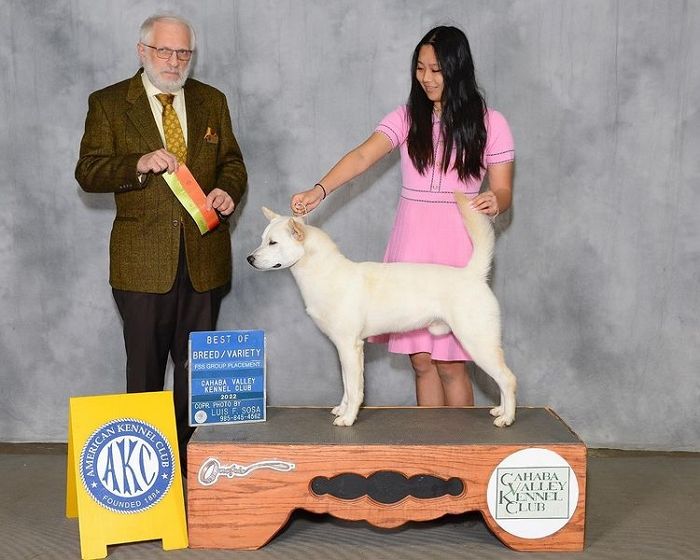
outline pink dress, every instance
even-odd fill
[[[469,178],[466,182],[459,180],[457,173],[452,167],[447,173],[443,173],[439,164],[429,168],[423,176],[415,168],[408,154],[407,139],[409,126],[407,108],[403,105],[385,117],[376,128],[376,132],[386,134],[394,148],[400,147],[402,180],[403,185],[393,227],[383,262],[431,263],[460,267],[467,265],[472,253],[472,246],[453,197],[453,191],[462,191],[473,197],[479,193],[485,170],[479,179]],[[445,361],[472,360],[453,334],[434,336],[424,329],[404,333],[396,333],[370,338],[368,342],[388,342],[388,350],[393,353],[408,354],[427,352],[431,354],[433,359]],[[486,166],[514,160],[514,148],[512,135],[505,119],[499,112],[489,109],[485,118],[487,133],[485,160]],[[433,143],[437,148],[436,162],[441,162],[443,141],[440,137],[439,119],[433,118]]]

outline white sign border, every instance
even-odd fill
[[[492,472],[487,489],[487,504],[491,516],[498,526],[510,534],[524,539],[539,539],[552,535],[568,524],[577,507],[579,494],[579,486],[575,471],[566,460],[557,453],[548,449],[535,447],[520,450],[511,454],[501,461]],[[498,470],[506,468],[541,468],[543,467],[568,467],[570,472],[569,483],[569,505],[568,518],[516,518],[496,519],[498,481]]]

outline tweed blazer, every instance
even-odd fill
[[[89,106],[75,176],[84,191],[98,193],[115,193],[116,211],[110,242],[110,283],[115,289],[163,294],[171,289],[176,275],[182,228],[184,236],[187,265],[193,287],[200,292],[223,286],[231,280],[231,246],[229,224],[224,222],[211,232],[201,235],[194,221],[174,195],[161,175],[148,174],[142,184],[138,178],[136,168],[138,160],[145,154],[164,147],[142,82],[141,69],[134,77],[92,93],[89,98]],[[247,186],[247,175],[241,152],[233,132],[225,94],[212,87],[189,78],[184,86],[187,117],[188,144],[187,165],[206,194],[216,187],[226,191],[238,206]]]

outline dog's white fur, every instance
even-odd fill
[[[496,427],[508,426],[514,422],[516,379],[505,363],[501,346],[500,313],[498,303],[486,280],[490,269],[494,244],[494,231],[487,217],[471,208],[467,196],[455,192],[457,204],[473,244],[473,255],[465,268],[426,264],[354,262],[343,256],[328,235],[318,228],[304,224],[300,219],[281,216],[263,207],[263,212],[270,222],[263,233],[261,245],[247,257],[249,262],[255,268],[264,270],[290,268],[302,294],[308,314],[336,346],[341,363],[344,392],[341,403],[333,409],[336,425],[349,426],[354,423],[364,396],[364,338],[382,333],[403,332],[426,327],[434,334],[445,334],[452,331],[480,368],[493,378],[500,390],[501,404],[491,410]]]

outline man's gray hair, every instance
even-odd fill
[[[155,14],[146,19],[142,24],[140,28],[140,42],[145,44],[150,43],[150,38],[155,22],[161,22],[178,23],[187,27],[190,34],[190,49],[195,50],[196,35],[193,26],[185,19],[179,16],[170,14]]]

